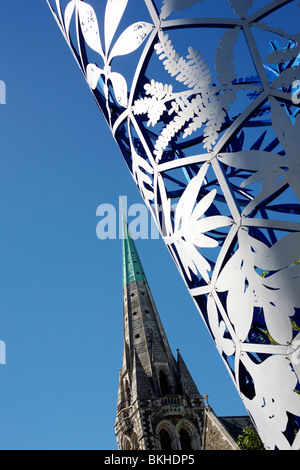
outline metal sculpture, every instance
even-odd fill
[[[80,0],[46,0],[117,142],[145,202],[148,207],[250,415],[267,449],[300,449],[300,292],[299,273],[300,241],[300,115],[299,111],[300,37],[297,26],[300,10],[297,0],[256,1],[252,0],[115,0],[85,2]],[[189,41],[194,41],[201,52],[189,46]]]

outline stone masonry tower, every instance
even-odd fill
[[[165,451],[174,450],[202,450],[202,444],[205,409],[204,401],[195,384],[178,350],[176,359],[174,358],[149,288],[147,280],[134,243],[128,231],[127,223],[123,218],[123,296],[124,328],[124,348],[122,366],[120,373],[115,431],[119,450],[139,449],[144,450],[161,450]]]

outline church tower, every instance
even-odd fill
[[[120,373],[115,431],[119,450],[180,450],[189,451],[202,449],[203,429],[205,418],[205,404],[178,350],[176,359],[174,358],[159,316],[140,260],[134,242],[130,236],[127,223],[123,217],[123,299],[124,345],[122,366]]]

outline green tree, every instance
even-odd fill
[[[250,426],[243,428],[242,434],[237,438],[237,443],[241,450],[265,450],[262,442],[259,436],[255,430]]]

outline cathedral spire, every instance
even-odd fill
[[[124,338],[123,359],[119,377],[119,384],[115,430],[119,450],[159,450],[166,452],[181,450],[188,452],[202,449],[239,450],[235,442],[200,394],[194,381],[178,349],[176,360],[173,355],[157,310],[134,242],[129,232],[128,224],[123,215],[123,314]],[[232,427],[235,420],[227,418],[226,423]]]
[[[152,296],[147,279],[134,242],[130,234],[128,224],[123,215],[123,279],[124,345],[125,353],[127,357],[127,365],[130,355],[130,363],[132,366],[135,349],[142,366],[149,376],[153,376],[153,365],[158,362],[174,363],[174,358]]]
[[[122,245],[123,271],[123,309],[124,343],[122,367],[120,371],[117,414],[115,427],[119,450],[137,448],[146,450],[167,448],[168,443],[165,439],[171,427],[175,431],[175,424],[185,417],[185,430],[181,430],[188,442],[193,442],[193,449],[201,448],[199,428],[199,422],[203,421],[203,400],[196,387],[181,356],[176,360],[173,355],[169,344],[133,239],[130,235],[128,225],[123,214],[123,241]],[[176,438],[174,433],[174,448],[181,449],[179,433]]]
[[[147,280],[144,271],[134,242],[130,234],[128,224],[126,220],[122,210],[122,225],[123,247],[123,288],[129,283],[139,281],[143,282],[147,284]]]

